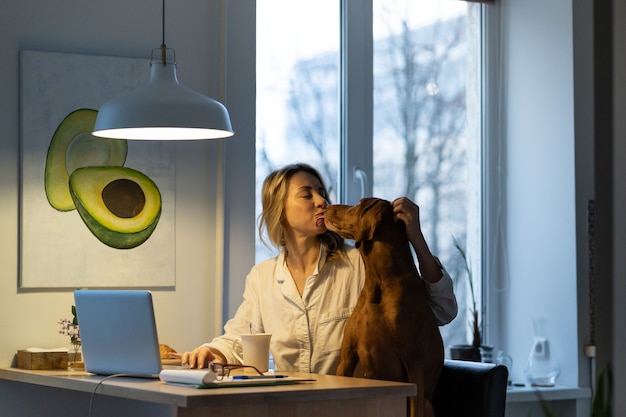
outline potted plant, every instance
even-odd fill
[[[57,322],[61,327],[58,334],[60,334],[69,336],[72,348],[70,352],[68,352],[68,362],[70,367],[74,368],[82,366],[82,354],[81,350],[82,346],[76,309],[75,305],[71,305],[71,311],[73,316],[71,320],[67,318],[62,318]]]
[[[463,269],[465,270],[468,280],[472,303],[470,311],[471,315],[472,340],[470,344],[462,345],[454,345],[450,346],[451,359],[457,359],[481,362],[482,358],[481,349],[492,351],[492,347],[482,345],[482,341],[479,310],[477,306],[473,280],[473,276],[470,262],[463,244],[460,241],[458,237],[454,236],[453,241],[455,247],[459,253],[463,261]]]

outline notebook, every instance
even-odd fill
[[[75,290],[74,295],[86,372],[104,375],[124,374],[131,376],[157,378],[162,367],[151,292],[146,290]]]
[[[311,378],[295,377],[281,374],[267,373],[264,375],[253,375],[239,374],[232,376],[226,376],[222,378],[218,378],[214,373],[206,369],[188,369],[184,370],[168,369],[163,369],[160,374],[160,379],[167,384],[186,387],[203,388],[237,387],[248,386],[282,385],[306,382],[314,382],[315,380]]]

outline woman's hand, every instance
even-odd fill
[[[431,283],[435,283],[439,281],[443,275],[439,263],[432,254],[424,237],[421,228],[419,213],[419,206],[405,196],[394,200],[392,204],[396,219],[405,222],[407,237],[411,243],[416,253],[422,278]]]
[[[410,242],[415,246],[418,239],[422,239],[422,236],[419,213],[419,206],[406,197],[396,198],[392,203],[395,218],[404,222],[406,226],[407,236]]]
[[[181,365],[189,365],[189,369],[200,369],[208,367],[209,362],[224,362],[224,357],[219,352],[212,350],[206,346],[200,346],[192,351],[181,354],[177,353],[171,353],[169,357],[181,359]]]

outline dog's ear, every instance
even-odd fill
[[[373,239],[375,229],[380,219],[380,213],[383,209],[384,201],[379,199],[371,198],[361,199],[360,228],[360,235],[357,240],[356,244],[359,245],[363,241],[368,241]]]

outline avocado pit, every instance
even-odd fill
[[[132,218],[137,216],[143,209],[145,205],[145,195],[141,188],[136,182],[124,178],[118,179],[111,182],[104,187],[102,193],[103,202],[110,212],[120,218]]]

